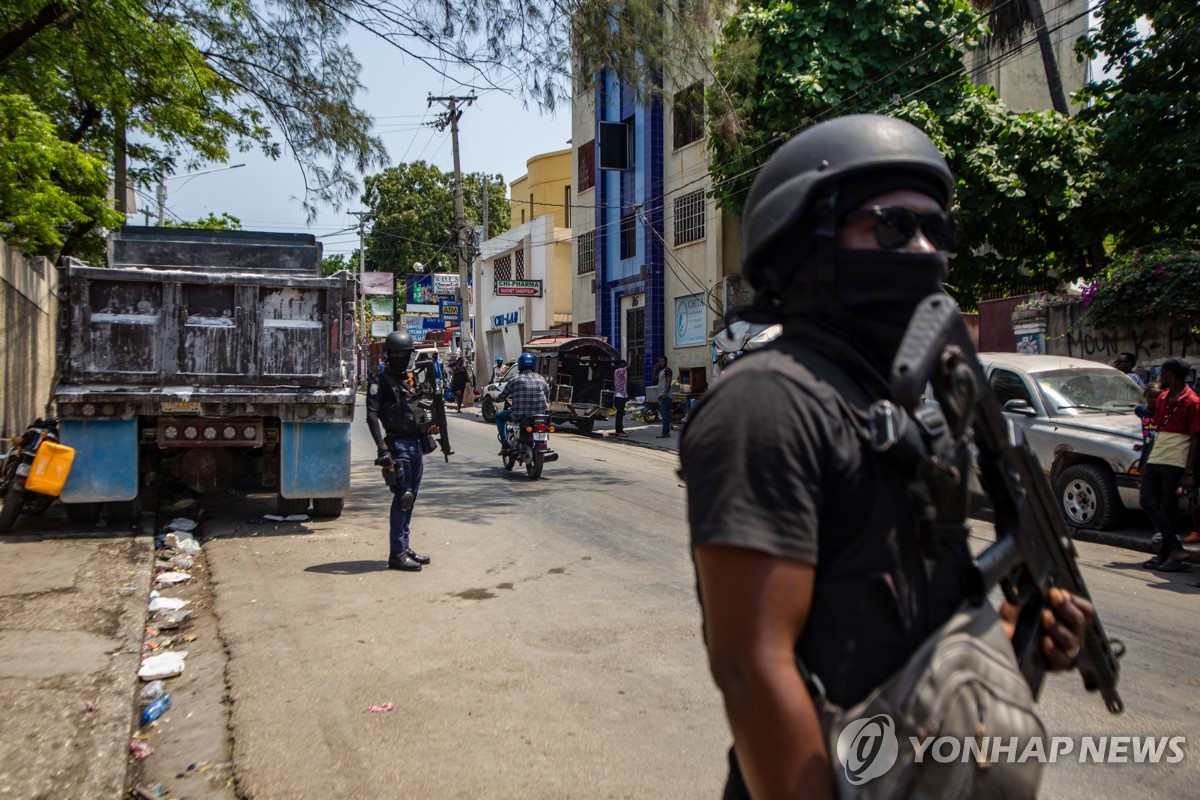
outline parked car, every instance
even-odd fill
[[[548,380],[551,390],[549,414],[554,423],[571,422],[581,433],[591,433],[596,421],[605,419],[612,406],[612,369],[620,354],[611,345],[599,338],[552,335],[536,337],[525,344],[522,352],[534,354],[536,371]],[[496,402],[505,382],[518,373],[515,362],[507,368],[500,381],[486,385],[482,391],[481,411],[485,421],[492,422],[498,409]]]
[[[1124,508],[1139,508],[1141,424],[1133,409],[1143,400],[1141,387],[1117,369],[1092,361],[1069,357],[982,352],[979,356],[991,386],[1009,418],[1021,429],[1050,481],[1068,525],[1078,528],[1106,529],[1114,526]]]

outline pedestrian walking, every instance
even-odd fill
[[[671,438],[671,407],[673,380],[673,372],[669,366],[667,357],[664,355],[659,358],[654,370],[657,383],[659,409],[662,422],[662,431],[656,438]]]
[[[430,558],[415,553],[410,546],[412,514],[423,476],[422,435],[439,433],[420,404],[422,398],[410,372],[414,365],[414,345],[410,334],[394,330],[385,340],[386,369],[370,382],[366,400],[366,422],[378,449],[377,463],[390,475],[390,487],[393,494],[389,522],[389,569],[415,572],[430,563]]]
[[[494,359],[494,364],[491,371],[490,383],[498,383],[502,377],[505,369],[503,360],[500,356]]]
[[[627,437],[623,426],[626,406],[628,398],[627,371],[627,360],[619,359],[613,372],[614,393],[615,427],[614,436],[621,437]]]
[[[1154,442],[1141,477],[1140,498],[1141,506],[1163,537],[1158,554],[1143,564],[1145,568],[1165,572],[1176,572],[1185,569],[1188,552],[1184,549],[1176,530],[1179,499],[1176,492],[1181,488],[1186,494],[1195,488],[1195,465],[1200,442],[1200,397],[1185,383],[1191,366],[1181,358],[1169,358],[1160,367],[1160,378],[1164,390],[1157,398],[1154,414]]]
[[[464,363],[461,357],[455,359],[451,371],[451,379],[450,388],[454,394],[456,405],[456,411],[461,412],[464,392],[467,382],[467,371]]]
[[[722,694],[734,741],[724,797],[834,797],[833,778],[844,772],[823,735],[816,699],[850,709],[899,672],[913,654],[963,605],[971,555],[965,540],[922,538],[921,516],[929,509],[914,491],[914,472],[883,460],[871,447],[859,415],[875,400],[889,396],[890,366],[914,311],[924,297],[942,290],[951,242],[953,177],[935,145],[916,127],[893,118],[860,114],[815,124],[778,149],[756,176],[743,211],[743,277],[756,292],[755,312],[784,326],[780,339],[735,361],[714,385],[682,434],[681,451],[693,556],[710,669]],[[1054,592],[1041,646],[1052,668],[1065,669],[1079,655],[1086,623],[1094,611],[1086,600]],[[999,614],[986,605],[974,610],[987,633],[974,634],[974,644],[1019,676],[1007,629],[1019,608],[1005,605]],[[996,786],[999,766],[971,773],[974,790],[1029,798],[1038,786]],[[988,735],[1003,736],[1016,718],[987,717]]]

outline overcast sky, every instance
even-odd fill
[[[322,237],[326,254],[349,252],[357,248],[357,233],[334,233],[358,224],[347,212],[362,208],[356,200],[340,210],[325,207],[312,225],[307,224],[301,205],[303,186],[299,167],[286,156],[274,162],[255,153],[233,153],[229,164],[246,163],[244,167],[201,175],[171,179],[166,183],[168,216],[188,220],[226,212],[240,219],[244,230],[312,232]],[[427,108],[427,96],[469,95],[470,90],[450,83],[421,63],[368,35],[352,32],[348,40],[362,66],[361,81],[367,90],[357,101],[375,120],[374,132],[382,138],[392,165],[424,159],[449,172],[453,169],[451,135],[423,124],[434,120],[441,107]],[[500,173],[508,183],[526,173],[526,160],[535,155],[567,147],[571,125],[570,108],[564,105],[552,117],[535,109],[524,110],[520,99],[496,92],[475,92],[480,100],[464,110],[459,129],[462,171]],[[153,201],[138,197],[139,210],[154,210]]]

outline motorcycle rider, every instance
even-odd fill
[[[508,381],[495,401],[498,405],[511,398],[512,408],[499,411],[495,418],[498,431],[498,437],[502,445],[499,455],[503,455],[507,449],[506,432],[505,427],[508,420],[513,417],[519,422],[527,417],[546,414],[548,410],[549,386],[545,378],[534,371],[535,363],[533,354],[525,353],[518,358],[518,374]]]
[[[410,547],[410,525],[413,509],[423,475],[422,434],[435,434],[439,431],[420,404],[421,396],[410,373],[414,360],[414,344],[411,336],[405,331],[392,331],[385,340],[386,369],[370,382],[366,402],[366,421],[378,449],[377,464],[396,475],[390,485],[393,495],[390,516],[390,546],[388,569],[415,572],[431,562],[429,557],[416,554]]]

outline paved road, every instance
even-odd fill
[[[417,576],[385,570],[387,494],[370,462],[374,454],[361,421],[355,428],[354,492],[341,520],[290,525],[249,525],[271,509],[271,498],[221,499],[203,524],[212,598],[197,594],[187,673],[173,685],[178,705],[150,734],[159,752],[141,764],[145,786],[161,782],[177,796],[197,798],[715,797],[722,782],[728,730],[704,660],[674,452],[563,433],[554,442],[563,455],[537,483],[501,468],[491,427],[465,414],[450,423],[457,452],[450,465],[431,458],[418,510],[415,546],[435,562]],[[133,679],[150,565],[149,539],[109,529],[80,533],[63,520],[37,519],[32,531],[0,540],[0,710],[1,796],[115,797],[124,770]],[[1054,735],[1196,735],[1198,573],[1165,576],[1138,569],[1139,553],[1093,544],[1080,544],[1082,565],[1109,630],[1130,648],[1123,664],[1124,717],[1110,717],[1070,674],[1048,680],[1041,711]],[[1200,771],[1191,748],[1183,764],[1084,766],[1062,762],[1047,769],[1043,798],[1193,797]],[[373,715],[368,707],[389,701],[396,710]]]
[[[265,529],[218,516],[207,528],[217,539],[206,548],[215,583],[217,616],[230,659],[227,671],[238,794],[247,797],[716,797],[723,777],[727,727],[704,662],[675,454],[563,433],[554,440],[563,457],[536,482],[501,467],[492,428],[463,414],[451,423],[456,453],[449,465],[432,457],[417,508],[414,547],[435,559],[420,575],[385,571],[387,493],[368,462],[374,453],[363,426],[356,426],[354,492],[340,521]],[[1111,718],[1072,676],[1050,678],[1042,699],[1051,734],[1194,733],[1196,716],[1196,576],[1160,576],[1135,568],[1138,556],[1125,550],[1083,544],[1083,565],[1111,634],[1126,641],[1125,717]],[[1176,766],[1052,766],[1042,796],[1060,798],[1189,795],[1200,774],[1193,757]],[[396,703],[392,712],[368,713],[370,705]]]

